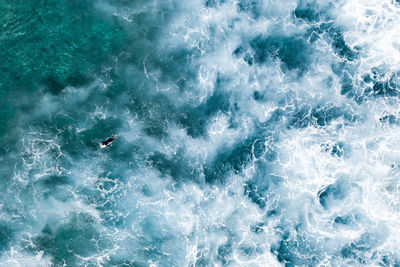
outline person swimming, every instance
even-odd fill
[[[104,148],[111,145],[116,139],[118,137],[117,135],[113,135],[113,136],[102,142],[100,142],[100,147],[103,148]]]

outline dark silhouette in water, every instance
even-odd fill
[[[100,147],[103,148],[104,148],[111,145],[114,140],[115,142],[115,140],[117,137],[117,135],[113,135],[113,136],[104,141],[100,143]]]

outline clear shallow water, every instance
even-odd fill
[[[400,213],[399,170],[400,162],[399,99],[400,77],[400,5],[395,1],[384,0],[310,1],[206,1],[0,1],[1,38],[0,107],[0,178],[0,266],[396,266],[400,265],[398,224]],[[98,143],[115,134],[120,135],[110,148],[100,149]]]

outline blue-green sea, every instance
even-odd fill
[[[390,0],[24,0],[0,0],[0,267],[83,266],[160,267],[257,266],[400,266],[400,1]]]

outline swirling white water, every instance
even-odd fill
[[[54,84],[39,84],[35,93],[12,99],[20,109],[4,136],[0,169],[3,181],[0,209],[0,266],[390,266],[400,266],[400,234],[398,227],[400,216],[400,102],[400,3],[388,0],[306,1],[249,0],[165,1],[104,1],[93,1],[88,12],[124,32],[124,43],[88,74],[92,78],[81,84],[65,84],[55,91]],[[100,149],[98,143],[114,134],[120,135],[110,148]]]

